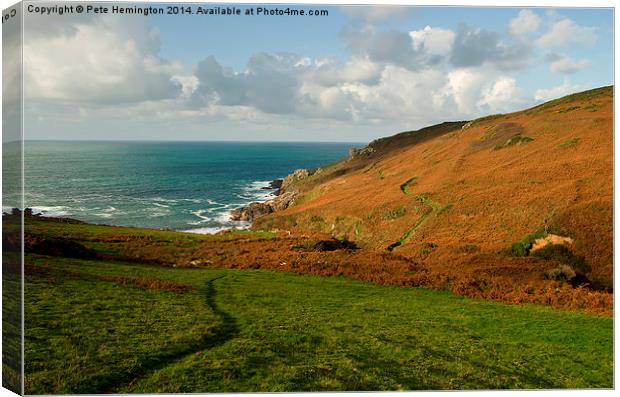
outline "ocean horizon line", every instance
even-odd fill
[[[361,144],[366,145],[370,143],[370,141],[294,141],[275,140],[271,141],[264,140],[126,140],[86,139],[74,140],[70,139],[24,139],[23,142],[60,142],[65,143],[69,142],[82,143],[162,143],[246,143],[269,144],[284,144],[288,143],[293,144],[300,144],[304,143],[311,144]],[[5,144],[20,142],[22,140],[11,141],[3,142]]]
[[[197,142],[179,141],[93,141],[27,140],[25,144],[25,170],[26,186],[24,199],[27,206],[41,208],[44,215],[66,216],[92,223],[101,223],[135,227],[168,228],[176,230],[228,228],[241,226],[230,220],[230,211],[253,202],[267,201],[273,189],[268,188],[274,180],[283,178],[298,169],[315,169],[347,157],[350,148],[363,146],[355,143],[246,142],[204,141]],[[5,154],[22,144],[5,144]],[[19,200],[18,194],[10,199]],[[7,196],[6,205],[11,203]]]

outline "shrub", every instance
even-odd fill
[[[415,197],[416,201],[423,203],[425,203],[429,200],[430,196],[430,192],[425,192]]]
[[[404,207],[398,207],[400,208],[390,209],[387,210],[385,216],[384,214],[384,219],[391,220],[393,220],[402,217],[406,212],[406,208]]]
[[[469,253],[475,253],[480,251],[480,247],[475,244],[468,244],[459,248],[458,252]]]
[[[409,194],[408,189],[407,189],[409,185],[413,185],[417,183],[417,176],[413,176],[415,177],[410,178],[406,181],[400,185],[400,189],[403,193],[408,194]]]
[[[64,240],[64,239],[28,237],[25,242],[24,248],[26,252],[31,252],[43,255],[57,256],[84,259],[96,259],[99,257],[96,252],[92,249],[72,240]]]
[[[560,145],[558,146],[561,148],[568,148],[574,146],[579,143],[580,138],[572,138],[570,139],[569,139]]]
[[[504,255],[511,256],[521,257],[530,255],[528,254],[532,246],[533,241],[546,235],[546,233],[542,234],[537,233],[533,233],[528,235],[518,242],[513,244],[502,252]]]
[[[321,216],[317,215],[312,215],[310,218],[310,222],[321,223],[325,222],[324,221],[324,220]]]
[[[566,113],[575,110],[580,109],[580,106],[570,106],[572,107],[565,108],[558,110],[558,113]]]
[[[540,238],[546,237],[550,233],[554,234],[563,235],[559,233],[552,233],[551,229],[547,228],[540,228],[533,233],[527,235],[518,242],[513,244],[508,248],[503,250],[502,254],[509,256],[518,256],[516,257],[528,256],[531,248],[534,241]]]
[[[550,244],[545,247],[533,252],[532,256],[538,257],[545,260],[555,261],[563,265],[566,265],[570,267],[579,275],[584,275],[592,270],[590,267],[585,261],[585,257],[575,255],[567,246],[558,244]]]
[[[503,145],[499,145],[495,146],[495,150],[499,150],[505,148],[515,145],[520,145],[520,144],[529,142],[533,141],[533,138],[527,136],[517,135],[515,136],[514,136],[508,140]]]
[[[439,210],[437,214],[441,214],[447,211],[453,207],[453,205],[452,203],[448,203]]]
[[[356,244],[352,242],[345,239],[335,239],[331,240],[309,240],[300,245],[295,245],[290,248],[295,251],[308,252],[326,252],[340,250],[353,250],[357,249]]]
[[[576,273],[569,265],[562,264],[555,268],[551,269],[545,272],[545,278],[551,280],[562,281],[566,281],[566,282],[570,281],[576,277]]]

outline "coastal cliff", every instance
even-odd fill
[[[563,97],[516,113],[492,115],[471,121],[448,122],[375,140],[363,148],[351,150],[348,157],[284,186],[284,191],[294,192],[294,200],[285,200],[286,205],[269,206],[269,212],[253,218],[252,230],[288,230],[294,233],[326,233],[339,240],[351,241],[361,248],[392,252],[424,265],[431,272],[442,272],[447,278],[443,282],[454,290],[469,289],[468,285],[455,285],[457,279],[489,293],[509,290],[516,282],[526,288],[542,280],[559,280],[609,291],[613,285],[613,87],[604,87]],[[563,244],[547,243],[553,236],[572,243]],[[550,248],[535,250],[536,241],[545,241]]]
[[[295,186],[295,182],[306,178],[317,173],[319,169],[312,171],[304,169],[299,169],[282,179],[277,179],[271,182],[269,188],[277,189],[274,194],[276,196],[272,199],[264,202],[253,202],[245,206],[235,209],[231,211],[230,219],[234,221],[240,221],[251,222],[258,217],[275,212],[285,210],[293,204],[299,195],[299,191]]]

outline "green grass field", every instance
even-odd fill
[[[132,392],[136,393],[173,392],[470,389],[523,388],[580,388],[613,386],[613,319],[531,305],[520,306],[463,298],[445,292],[414,288],[387,287],[343,278],[328,278],[260,270],[194,269],[153,266],[109,260],[86,260],[27,254],[26,295],[26,394]]]

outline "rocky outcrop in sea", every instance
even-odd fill
[[[240,221],[251,222],[258,217],[286,209],[293,204],[299,193],[294,186],[295,182],[308,177],[313,174],[316,174],[320,169],[313,172],[305,169],[299,169],[282,179],[276,179],[270,183],[269,188],[276,189],[275,196],[273,199],[263,202],[253,202],[245,206],[231,210],[230,219],[234,221]]]

